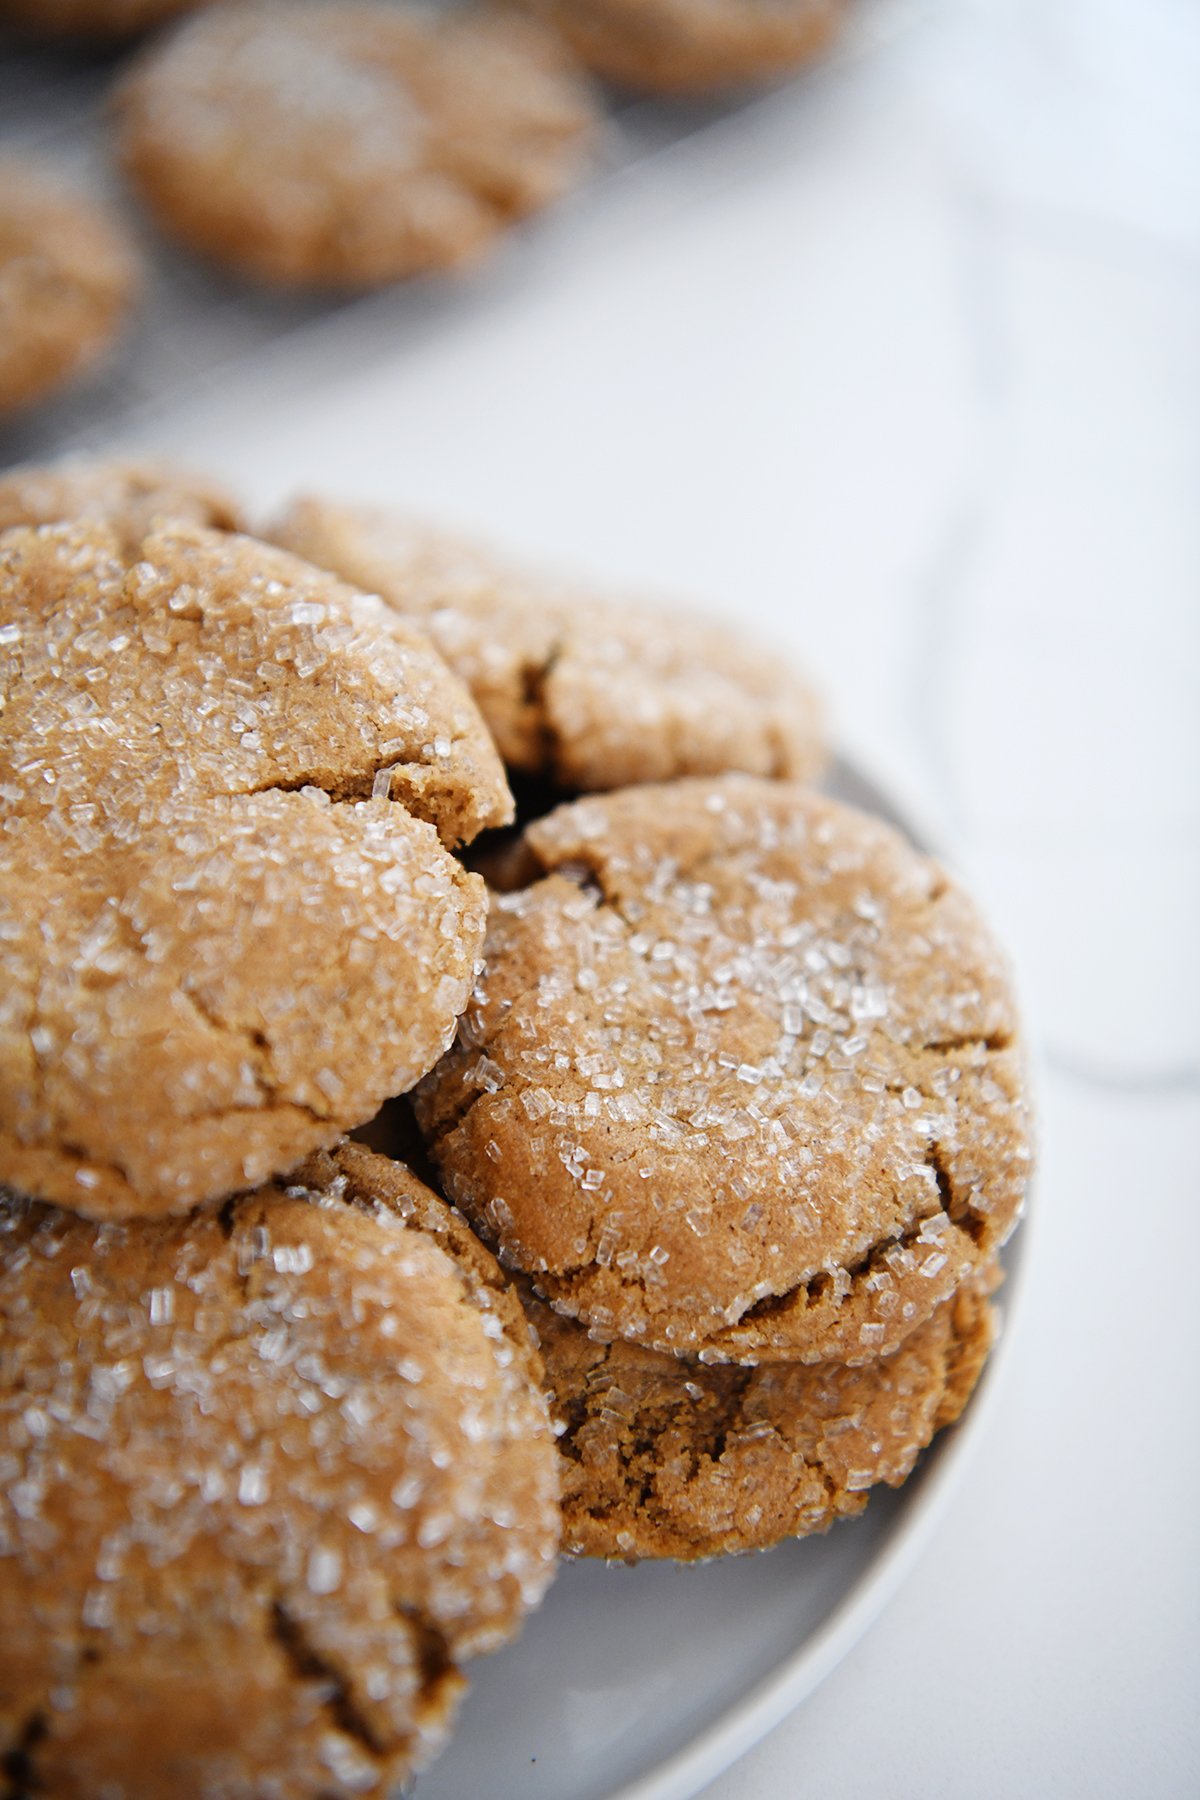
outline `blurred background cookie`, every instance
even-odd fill
[[[138,35],[211,0],[0,0],[0,23],[35,36],[120,40]]]
[[[499,1272],[478,1244],[460,1259],[447,1209],[403,1171],[361,1152],[316,1158],[289,1187],[258,1190],[201,1219],[102,1227],[11,1196],[0,1198],[0,1524],[0,1755],[12,1792],[173,1800],[184,1794],[277,1794],[312,1800],[389,1793],[443,1742],[464,1684],[458,1661],[508,1639],[552,1578],[559,1530],[556,1453],[524,1321],[497,1301]]]
[[[294,558],[248,539],[181,524],[161,527],[132,549],[101,521],[79,520],[0,536],[0,773],[6,800],[0,843],[0,937],[6,945],[7,978],[0,996],[0,1180],[97,1217],[178,1211],[282,1172],[413,1084],[444,1050],[473,987],[487,911],[483,885],[448,848],[511,813],[501,768],[471,698],[429,645],[389,612]]]
[[[273,540],[374,594],[426,632],[472,691],[508,768],[567,793],[729,770],[805,778],[818,774],[827,757],[822,708],[810,684],[786,662],[725,626],[647,602],[618,601],[533,571],[470,540],[385,510],[300,498],[267,531]]]
[[[124,230],[101,204],[72,190],[46,169],[25,161],[0,162],[0,416],[31,406],[66,385],[93,372],[111,352],[131,312],[139,281],[138,263]]]
[[[704,1361],[868,1361],[898,1346],[966,1278],[990,1262],[1017,1220],[1029,1171],[1028,1131],[1014,1005],[1002,956],[964,890],[881,821],[793,784],[731,776],[626,789],[559,808],[524,833],[541,878],[492,902],[483,975],[451,1051],[415,1093],[416,1114],[449,1196],[559,1310],[607,1333]]]
[[[580,59],[598,74],[628,87],[668,95],[701,94],[768,80],[820,54],[835,36],[849,0],[518,0],[524,10],[554,25]]]
[[[506,225],[557,197],[581,170],[596,118],[587,89],[555,39],[529,20],[481,15],[434,17],[404,6],[333,4],[231,5],[203,13],[146,53],[117,91],[117,131],[123,168],[163,229],[192,249],[261,281],[316,287],[366,287],[462,263],[478,255]]]

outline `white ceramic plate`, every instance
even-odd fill
[[[821,1536],[699,1566],[568,1563],[517,1644],[471,1668],[473,1686],[461,1712],[458,1731],[442,1758],[413,1785],[415,1800],[683,1800],[717,1776],[819,1684],[868,1626],[913,1567],[933,1534],[958,1473],[984,1428],[1003,1363],[1003,1339],[960,1423],[940,1435],[901,1491],[876,1490],[864,1514]],[[829,786],[840,796],[888,817],[925,848],[928,842],[872,782],[844,763]],[[1004,1253],[1007,1278],[1001,1297],[1010,1323],[1018,1285],[1020,1234]]]

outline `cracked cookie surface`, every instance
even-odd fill
[[[900,1486],[936,1432],[957,1420],[982,1370],[995,1333],[995,1311],[986,1298],[999,1276],[990,1270],[953,1294],[891,1354],[859,1368],[838,1364],[700,1365],[618,1340],[600,1344],[577,1322],[563,1318],[523,1289],[542,1352],[553,1412],[566,1426],[558,1441],[562,1460],[564,1547],[570,1553],[621,1559],[668,1558],[687,1560],[768,1547],[786,1537],[810,1535],[863,1510],[872,1486]]]
[[[463,1684],[458,1659],[503,1643],[551,1579],[558,1537],[556,1454],[527,1329],[482,1246],[460,1262],[453,1241],[467,1230],[409,1174],[362,1151],[341,1150],[305,1165],[292,1186],[238,1196],[216,1217],[99,1225],[11,1197],[0,1202],[0,1758],[14,1790],[84,1800],[118,1790],[128,1800],[175,1800],[180,1793],[270,1794],[292,1800],[389,1793],[442,1742]]]
[[[0,416],[30,406],[96,367],[111,352],[130,312],[139,278],[137,260],[123,229],[101,204],[64,186],[50,173],[28,162],[0,161]]]
[[[268,533],[274,540],[373,593],[425,630],[471,690],[510,769],[550,779],[561,790],[582,791],[735,769],[771,776],[811,778],[827,758],[821,708],[812,688],[779,657],[749,646],[730,628],[651,605],[614,601],[528,570],[459,537],[384,510],[300,498]]]
[[[119,143],[125,171],[164,229],[192,248],[261,281],[316,286],[369,286],[462,263],[480,254],[507,225],[555,199],[578,176],[598,118],[580,71],[554,37],[529,20],[482,14],[438,19],[411,9],[367,4],[255,5],[205,12],[144,54],[117,93]]]
[[[564,806],[527,829],[524,843],[542,878],[493,900],[484,973],[451,1052],[415,1092],[418,1119],[449,1196],[555,1308],[603,1332],[704,1361],[867,1362],[897,1347],[966,1277],[989,1263],[1019,1216],[1029,1165],[1028,1125],[1013,1003],[1003,960],[968,896],[941,869],[877,819],[793,785],[732,776],[629,790]]]
[[[838,32],[848,0],[518,0],[525,10],[557,28],[580,59],[599,74],[629,87],[661,94],[700,94],[768,80],[822,53]]]
[[[235,499],[218,483],[196,473],[160,463],[116,460],[68,459],[56,463],[18,467],[0,476],[0,533],[14,526],[58,523],[82,518],[102,520],[117,531],[123,542],[135,547],[161,521],[181,521],[228,531],[239,529],[239,510]]]
[[[181,1210],[282,1172],[411,1085],[442,1053],[471,989],[486,916],[485,888],[445,848],[506,817],[510,803],[498,760],[470,698],[425,641],[387,611],[285,554],[246,539],[180,525],[155,530],[132,553],[102,521],[79,521],[0,537],[0,583],[7,618],[0,653],[0,926],[10,975],[0,999],[0,1176],[25,1190],[99,1217]]]

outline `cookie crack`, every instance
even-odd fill
[[[726,1398],[715,1424],[715,1429],[709,1443],[701,1448],[714,1464],[720,1461],[726,1450],[730,1433],[744,1424],[743,1403],[746,1393],[754,1379],[756,1371],[753,1367],[736,1366],[727,1371],[726,1382],[733,1391]]]
[[[826,1459],[826,1445],[823,1437],[816,1446],[812,1455],[803,1457],[803,1469],[816,1479],[823,1491],[825,1509],[831,1522],[838,1516],[838,1499],[846,1489],[831,1470]],[[865,1492],[862,1499],[865,1505]]]
[[[783,1292],[764,1296],[747,1308],[733,1323],[738,1324],[767,1318],[790,1309],[802,1293],[805,1297],[806,1306],[818,1304],[833,1285],[833,1275],[827,1269],[820,1269]],[[898,1238],[890,1238],[872,1247],[868,1257],[898,1241]],[[856,1265],[848,1265],[843,1272],[852,1279],[857,1272]]]
[[[606,882],[607,870],[601,860],[573,860],[558,866],[552,871],[576,885],[582,893],[594,899],[597,908],[604,907],[618,918],[630,937],[637,935],[638,925],[626,914],[619,897]],[[627,943],[625,948],[645,962],[645,954],[637,952]]]
[[[44,1791],[37,1775],[35,1754],[37,1746],[48,1736],[48,1725],[44,1711],[38,1706],[27,1715],[10,1746],[0,1757],[0,1771],[6,1783],[0,1800],[33,1800],[38,1791]]]
[[[298,1678],[303,1681],[319,1683],[322,1689],[321,1703],[337,1730],[358,1743],[376,1760],[385,1755],[385,1747],[372,1727],[354,1702],[346,1676],[327,1656],[318,1651],[307,1636],[300,1621],[278,1596],[271,1602],[269,1614],[270,1633]]]
[[[267,793],[298,793],[311,788],[324,794],[333,805],[348,805],[362,800],[382,799],[417,821],[431,826],[445,845],[453,842],[452,815],[463,803],[463,780],[451,766],[456,749],[470,740],[462,733],[446,734],[450,749],[447,756],[409,757],[388,761],[378,755],[365,765],[339,772],[329,769],[308,769],[291,777],[270,779],[252,786],[227,790],[223,798],[248,798]],[[435,779],[430,793],[422,791],[431,776]],[[386,786],[380,785],[380,776],[388,777]],[[394,785],[402,791],[393,794]]]
[[[483,1097],[486,1090],[473,1084],[469,1086],[464,1076],[464,1092],[435,1124],[431,1123],[425,1133],[430,1154],[436,1162],[445,1147],[446,1141],[463,1125],[472,1109]],[[481,1040],[472,1046],[484,1050],[489,1049],[492,1039]]]
[[[536,740],[534,748],[535,767],[551,769],[558,775],[562,768],[562,736],[553,719],[548,701],[548,685],[554,669],[564,653],[564,643],[560,640],[552,643],[541,659],[524,661],[519,670],[520,692],[519,698],[522,709],[532,716],[532,729]]]
[[[976,1245],[980,1245],[987,1230],[987,1219],[966,1200],[960,1201],[955,1191],[951,1174],[941,1145],[936,1140],[927,1147],[923,1161],[932,1173],[937,1189],[941,1209],[954,1227],[968,1235]]]
[[[226,1018],[208,1003],[198,991],[183,981],[176,990],[201,1021],[223,1037],[241,1038],[251,1061],[255,1086],[268,1108],[284,1106],[304,1114],[318,1124],[328,1124],[330,1115],[286,1092],[269,1068],[274,1049],[267,1035],[258,1027],[240,1025]],[[188,1116],[191,1121],[204,1117],[224,1117],[230,1109],[220,1108],[206,1114],[195,1113]]]
[[[988,1053],[999,1053],[1011,1049],[1014,1040],[1011,1032],[1001,1029],[986,1035],[951,1035],[923,1042],[920,1048],[926,1052],[941,1054],[952,1054],[979,1049]]]
[[[456,1672],[447,1637],[427,1611],[412,1602],[394,1602],[397,1615],[404,1621],[410,1632],[420,1678],[422,1698],[428,1699],[435,1695],[446,1678]]]
[[[857,1287],[896,1249],[908,1249],[918,1241],[931,1215],[922,1215],[901,1230],[878,1240],[861,1255],[835,1271],[822,1269],[780,1293],[765,1296],[736,1317],[734,1327],[782,1313],[791,1309],[802,1292],[808,1305],[818,1304],[834,1285],[836,1275],[843,1275],[847,1284],[834,1303],[840,1307],[851,1299]],[[986,1228],[986,1221],[965,1203],[958,1208],[959,1216],[955,1216],[956,1197],[941,1147],[935,1144],[928,1147],[923,1160],[932,1173],[938,1194],[939,1208],[953,1228],[979,1243]]]
[[[288,793],[314,789],[323,793],[336,805],[370,798],[383,798],[405,810],[412,810],[409,796],[393,799],[391,792],[381,793],[376,791],[377,778],[383,774],[392,777],[444,771],[446,762],[441,758],[426,760],[408,758],[391,761],[375,759],[360,769],[351,769],[339,775],[331,771],[308,770],[289,778],[277,778],[248,788],[228,790],[227,798],[248,797],[271,792]],[[465,740],[460,736],[449,738],[451,748]]]
[[[134,1185],[127,1169],[121,1164],[113,1160],[97,1157],[84,1145],[73,1139],[62,1137],[57,1142],[57,1150],[66,1157],[75,1159],[91,1168],[106,1171],[128,1186]]]

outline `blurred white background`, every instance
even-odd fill
[[[600,183],[460,290],[363,303],[338,326],[290,338],[237,375],[124,432],[126,443],[214,466],[266,506],[298,486],[398,500],[591,574],[684,593],[792,646],[825,680],[845,746],[931,821],[1011,942],[1041,1058],[1042,1151],[1028,1280],[1004,1394],[937,1544],[879,1624],[815,1697],[709,1790],[711,1800],[816,1794],[843,1800],[1181,1797],[1200,1792],[1195,1695],[1198,1582],[1197,1306],[1190,1274],[1200,1113],[1200,12],[1190,0],[940,0],[901,9],[863,1],[863,20],[904,29]]]

